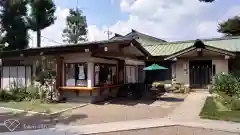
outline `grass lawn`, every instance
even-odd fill
[[[28,111],[32,111],[44,113],[51,113],[62,110],[69,108],[80,106],[82,104],[72,103],[41,103],[40,100],[33,100],[35,101],[30,101],[14,102],[0,102],[0,107],[4,107],[18,109]]]
[[[224,106],[220,103],[213,99],[215,98],[212,97],[208,97],[205,102],[205,104],[200,114],[200,117],[205,119],[222,120],[229,121],[240,122],[240,111],[235,111],[229,110]]]

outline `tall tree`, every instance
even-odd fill
[[[63,41],[69,43],[74,43],[74,44],[78,43],[82,41],[86,41],[87,39],[87,24],[86,17],[82,15],[82,11],[80,9],[76,8],[77,9],[70,9],[69,14],[69,15],[66,19],[67,26],[66,27],[63,31],[62,37],[63,35]]]
[[[51,0],[30,0],[31,12],[28,20],[30,29],[36,32],[37,34],[37,47],[41,47],[41,30],[42,30],[48,27],[53,24],[56,19],[55,15],[54,14],[56,10],[56,7],[53,1]]]
[[[240,36],[240,16],[236,16],[232,18],[231,18],[224,22],[219,24],[218,32],[225,34],[227,36]]]
[[[27,0],[1,0],[0,3],[1,11],[0,13],[1,33],[5,33],[2,35],[1,44],[7,43],[10,45],[5,49],[9,49],[13,50],[18,49],[23,49],[28,47],[28,31],[26,19],[27,14],[27,10],[26,6],[27,4]]]

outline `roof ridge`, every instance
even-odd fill
[[[235,39],[240,39],[240,36],[225,36],[223,37],[217,38],[203,39],[199,39],[202,41],[209,41],[218,40],[222,40]]]
[[[141,35],[149,37],[156,40],[166,42],[165,40],[152,36],[138,31],[134,29],[132,29],[131,32],[130,32],[123,36],[127,36],[131,34],[132,33],[141,34]]]
[[[240,36],[227,36],[225,37],[216,38],[202,39],[198,39],[199,41],[200,40],[204,42],[205,41],[214,41],[223,40],[236,39],[240,39]],[[165,42],[157,44],[151,45],[144,45],[147,46],[153,46],[162,45],[175,44],[184,43],[188,43],[195,42],[197,40],[196,38],[196,40],[187,40],[183,41],[185,40],[181,41],[177,41],[169,42]]]

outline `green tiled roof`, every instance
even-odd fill
[[[193,45],[193,43],[167,43],[169,44],[154,45],[148,46],[144,46],[145,49],[153,56],[163,56],[170,55],[176,52],[180,51],[189,47]]]
[[[174,42],[160,43],[156,45],[152,45],[144,46],[145,49],[153,56],[165,56],[170,55],[177,52],[187,48],[194,45],[195,41],[196,40],[192,40],[188,41],[182,41]],[[229,37],[210,39],[206,39],[200,40],[206,45],[212,46],[214,47],[225,50],[233,52],[240,52],[240,36],[236,37]]]

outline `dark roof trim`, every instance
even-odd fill
[[[137,31],[133,29],[132,30],[132,31],[124,36],[125,37],[129,37],[127,36],[133,35],[130,37],[135,38],[139,36],[137,35],[139,35],[150,38],[157,41],[166,42],[165,40],[154,37],[143,33]]]
[[[1,52],[0,57],[7,57],[22,56],[20,55],[27,56],[37,56],[42,54],[45,55],[51,55],[68,53],[81,52],[85,52],[85,49],[89,49],[89,51],[91,51],[101,46],[101,45],[118,44],[129,44],[135,40],[124,39],[121,40],[108,40],[93,42],[89,42],[77,44],[64,45],[58,46],[53,46],[37,48],[30,48],[26,49],[9,51],[5,51]]]
[[[113,37],[108,40],[120,39],[124,37],[124,36],[117,33],[115,33]]]
[[[172,59],[176,57],[178,57],[184,54],[192,51],[196,49],[196,47],[195,46],[191,46],[187,48],[177,52],[165,58],[164,59],[164,60],[168,60]]]
[[[228,55],[234,57],[236,56],[236,54],[232,52],[230,52],[226,50],[221,49],[210,46],[206,45],[206,50],[207,50],[221,54],[226,55]]]
[[[132,44],[146,56],[151,56],[151,55],[140,43],[135,40],[132,40]]]
[[[204,39],[197,39],[203,41],[201,42],[212,41],[227,40],[236,39],[240,39],[240,36],[231,36],[229,37],[222,37],[218,38]],[[165,45],[174,44],[187,43],[191,43],[195,44],[193,43],[197,41],[195,40],[187,40],[183,41],[179,41],[167,42],[163,42],[156,45]],[[149,46],[156,46],[154,45],[146,45]]]

